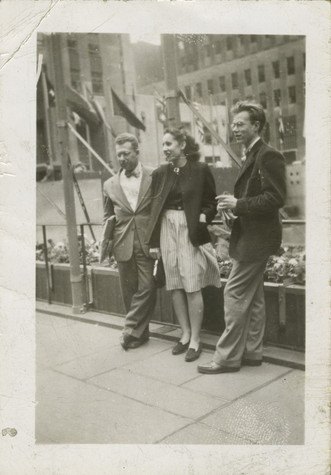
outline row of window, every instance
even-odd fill
[[[192,95],[192,86],[185,86],[185,93],[187,98],[190,99],[194,98],[194,99],[202,97],[202,83],[197,83],[195,86],[195,90]],[[296,86],[288,86],[288,100],[289,104],[295,104],[297,101]],[[275,107],[280,106],[282,97],[280,88],[273,90],[273,99]],[[265,92],[261,92],[259,95],[259,102],[266,110],[267,106],[267,96]],[[207,84],[209,94],[214,94],[211,91],[211,85],[210,81],[213,81],[208,79]],[[253,96],[249,96],[245,98],[248,100],[253,100]],[[233,101],[234,105],[238,100],[236,97]]]
[[[92,87],[93,93],[98,94],[103,94],[103,74],[102,61],[100,53],[98,44],[94,43],[88,43],[88,50]],[[79,56],[77,48],[77,41],[73,39],[69,38],[67,41],[68,50],[69,54],[70,70],[71,80],[71,84],[74,89],[81,91],[80,65]]]
[[[237,41],[238,40],[240,47],[244,46],[246,42],[253,45],[257,43],[259,38],[264,39],[266,46],[270,47],[271,43],[274,43],[279,36],[271,35],[242,35],[234,36],[230,35],[225,37],[225,44],[224,44],[226,51],[231,51],[235,50]],[[221,39],[215,39],[216,36],[210,35],[209,43],[203,45],[204,56],[208,58],[212,57],[212,51],[214,50],[215,54],[218,55],[222,54],[223,43],[222,43]],[[178,43],[178,47],[181,52],[188,49],[190,43],[180,40]],[[283,39],[285,41],[289,41],[291,37],[286,35]]]

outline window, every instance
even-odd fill
[[[265,92],[261,92],[259,95],[259,101],[263,108],[266,109],[267,107],[267,99],[266,94]]]
[[[274,78],[279,78],[280,76],[280,68],[279,61],[276,61],[272,62],[272,65]]]
[[[226,91],[226,87],[225,76],[221,76],[220,78],[219,76],[219,85],[221,92],[225,92]]]
[[[291,75],[295,73],[295,66],[294,57],[292,56],[287,58],[287,72],[290,76]]]
[[[198,97],[202,97],[202,85],[201,83],[197,83],[196,86],[196,94]]]
[[[211,79],[207,81],[207,86],[208,92],[209,94],[213,94],[214,93],[214,89],[213,80]]]
[[[232,37],[227,37],[226,40],[226,47],[228,51],[232,50],[233,46],[233,44]]]
[[[276,89],[275,91],[274,89],[274,101],[276,106],[280,106],[281,100],[281,91],[280,89]]]
[[[207,44],[203,47],[205,48],[205,54],[207,58],[208,56],[208,59],[211,55],[211,48],[209,44]]]
[[[217,54],[221,54],[221,40],[220,42],[219,40],[215,42],[215,53]]]
[[[103,94],[103,71],[101,58],[98,44],[94,43],[88,43],[88,49],[90,65],[91,72],[92,86],[93,92],[97,94]]]
[[[265,82],[265,70],[264,65],[259,65],[258,68],[258,78],[259,82]]]
[[[303,53],[303,69],[306,70],[306,53]]]
[[[239,41],[241,46],[244,46],[245,44],[245,36],[243,35],[239,35]]]
[[[244,71],[245,82],[247,86],[250,86],[252,83],[251,71],[252,70],[248,69]]]
[[[190,101],[191,97],[191,86],[185,86],[185,94],[186,96]]]
[[[257,36],[255,35],[250,35],[250,42],[252,43],[256,43],[257,41]]]
[[[70,69],[70,79],[71,85],[75,90],[79,91],[81,90],[80,73],[80,66],[79,55],[77,49],[76,50],[77,45],[77,41],[72,39],[68,39],[67,41],[69,57]]]
[[[234,89],[238,89],[238,74],[236,73],[232,73],[231,76],[232,84],[232,88]]]
[[[296,90],[295,86],[291,86],[288,88],[289,102],[291,104],[297,103],[296,102]]]
[[[212,143],[212,136],[208,128],[204,126],[203,125],[204,137],[204,143],[207,145],[211,145]]]

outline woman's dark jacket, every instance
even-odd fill
[[[183,199],[183,206],[187,222],[189,238],[194,246],[198,246],[210,242],[210,237],[207,226],[213,219],[216,213],[216,202],[215,198],[216,194],[214,179],[209,167],[206,163],[188,161],[186,165],[181,169],[178,177]],[[166,199],[176,179],[176,175],[173,170],[173,166],[169,164],[165,164],[153,171],[152,175],[151,196],[152,200],[150,222],[147,234],[147,242],[151,248],[160,247],[160,233],[162,213]],[[200,213],[206,214],[206,223],[199,222]]]

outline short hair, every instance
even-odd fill
[[[245,111],[249,113],[251,123],[258,121],[260,125],[258,132],[261,132],[266,122],[266,118],[264,110],[261,104],[256,103],[247,101],[239,101],[232,107],[231,111],[233,115],[240,113]]]
[[[186,143],[184,150],[184,154],[187,159],[193,161],[198,161],[200,157],[199,145],[192,136],[187,133],[184,128],[167,128],[164,130],[164,134],[168,133],[172,135],[176,141],[180,144],[185,141]]]
[[[138,151],[139,147],[139,144],[137,139],[133,134],[127,133],[121,133],[123,134],[119,134],[115,139],[115,145],[122,145],[127,142],[130,142],[132,146],[132,148],[136,151]]]

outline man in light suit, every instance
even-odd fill
[[[263,128],[266,120],[263,108],[257,103],[241,102],[236,104],[232,111],[234,115],[232,126],[236,140],[245,146],[245,158],[234,187],[234,196],[224,194],[219,197],[218,210],[230,210],[234,218],[230,241],[230,255],[233,259],[233,266],[224,291],[224,303],[225,329],[217,344],[212,363],[198,366],[198,371],[207,374],[213,374],[239,371],[241,365],[259,366],[262,364],[263,340],[265,325],[265,308],[263,288],[263,277],[268,257],[278,251],[281,243],[282,231],[279,210],[284,204],[286,192],[285,161],[281,153],[264,143],[259,135]]]
[[[122,294],[127,314],[121,340],[121,346],[125,349],[137,348],[149,340],[149,324],[154,308],[156,300],[156,289],[153,278],[153,270],[154,260],[150,257],[145,234],[150,216],[151,194],[150,190],[152,169],[143,166],[139,160],[138,140],[132,134],[124,133],[116,137],[115,142],[116,155],[120,166],[119,172],[104,183],[104,221],[114,214],[116,221],[113,238],[113,245],[112,252],[118,264]]]

